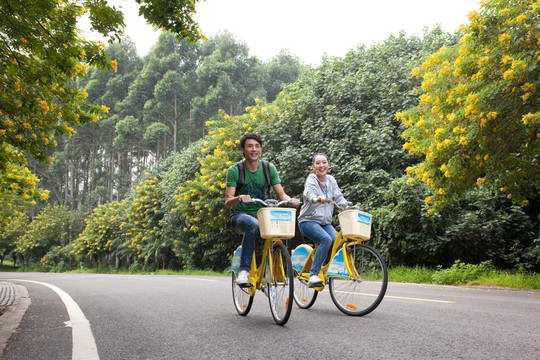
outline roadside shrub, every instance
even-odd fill
[[[440,265],[437,271],[432,276],[433,282],[437,284],[464,284],[475,280],[482,276],[483,276],[495,271],[494,267],[490,261],[485,261],[477,265],[464,263],[457,259],[450,269],[443,269]]]

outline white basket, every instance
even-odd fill
[[[258,210],[257,215],[259,223],[260,234],[263,239],[274,237],[278,237],[284,239],[294,238],[295,233],[296,209],[290,208],[276,208],[266,207]]]
[[[341,227],[342,235],[345,237],[357,238],[362,240],[366,240],[370,239],[372,218],[371,214],[360,211],[358,210],[353,209],[349,210],[342,211],[338,216],[339,222]]]

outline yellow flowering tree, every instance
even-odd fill
[[[162,196],[160,196],[161,180],[152,173],[147,172],[143,175],[135,189],[132,200],[130,199],[126,210],[127,214],[125,219],[120,228],[125,236],[125,240],[122,245],[124,253],[132,256],[143,261],[145,265],[150,262],[159,267],[159,262],[164,253],[168,253],[170,246],[167,235],[162,233],[160,222],[164,215],[162,208]]]
[[[94,209],[91,215],[85,220],[86,224],[85,228],[73,242],[69,246],[69,250],[66,255],[69,258],[74,258],[81,262],[88,260],[90,266],[101,261],[110,265],[112,255],[116,255],[121,245],[121,228],[125,214],[126,201],[118,202],[113,202],[101,205]]]
[[[30,261],[39,260],[51,249],[57,246],[66,246],[70,241],[71,215],[66,206],[54,206],[48,205],[38,214],[30,224],[22,236],[18,237],[15,244],[17,252],[28,266]]]
[[[22,215],[22,211],[28,207],[33,205],[40,200],[44,201],[48,199],[49,191],[40,189],[36,187],[39,180],[26,166],[26,159],[21,153],[9,145],[6,145],[5,149],[11,160],[11,161],[5,164],[5,171],[0,171],[0,232],[5,232],[10,223]]]
[[[0,89],[0,187],[1,194],[12,198],[21,196],[19,189],[11,189],[3,185],[9,165],[15,163],[21,167],[20,154],[31,156],[45,163],[52,163],[54,159],[50,154],[58,144],[54,137],[73,134],[75,125],[97,120],[108,112],[108,108],[87,101],[88,94],[75,86],[74,78],[84,76],[88,66],[94,65],[103,69],[111,68],[116,71],[118,64],[116,59],[110,59],[102,42],[86,40],[77,27],[79,18],[88,15],[93,30],[113,41],[123,37],[124,20],[123,14],[118,8],[109,5],[107,1],[87,0],[58,0],[14,1],[0,0]],[[185,0],[171,2],[165,7],[148,0],[136,0],[140,7],[140,13],[152,25],[173,32],[180,39],[186,39],[193,42],[204,37],[192,17],[197,1]]]
[[[406,128],[402,136],[407,140],[403,147],[411,153],[425,155],[425,160],[417,165],[407,168],[411,181],[417,179],[432,187],[434,195],[426,198],[426,204],[440,205],[458,197],[466,190],[479,186],[495,187],[517,202],[527,204],[529,199],[537,196],[540,185],[538,162],[540,151],[540,40],[540,1],[522,0],[487,0],[482,3],[480,11],[469,14],[470,23],[462,28],[463,36],[458,47],[443,47],[412,72],[423,79],[419,105],[395,116]]]
[[[252,107],[246,107],[246,114],[231,117],[223,112],[218,119],[206,122],[209,131],[204,140],[203,147],[197,159],[200,164],[200,169],[192,180],[186,181],[184,185],[179,188],[175,197],[178,212],[186,219],[186,226],[183,230],[191,235],[188,244],[180,244],[185,251],[190,251],[195,260],[195,266],[208,267],[210,263],[216,269],[223,269],[227,264],[223,262],[227,260],[220,256],[224,253],[232,252],[233,248],[239,245],[237,241],[227,241],[232,235],[228,221],[230,214],[229,210],[224,207],[224,198],[227,168],[243,158],[239,146],[239,139],[245,132],[256,131],[260,124],[273,121],[279,112],[278,100],[271,106],[263,104],[256,98],[256,105]]]
[[[11,253],[16,263],[16,257],[13,252],[15,250],[15,246],[17,239],[23,235],[28,227],[29,221],[28,217],[23,214],[14,216],[9,223],[0,234],[0,264],[3,263],[5,256]]]

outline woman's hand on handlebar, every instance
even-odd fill
[[[321,195],[321,196],[312,199],[312,202],[315,203],[325,204],[327,201],[326,202],[326,197]]]

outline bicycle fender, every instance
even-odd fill
[[[233,256],[233,257],[231,265],[231,271],[238,275],[239,272],[240,260],[242,249],[242,247],[240,246],[234,251]]]
[[[300,274],[309,256],[313,251],[313,249],[310,245],[302,244],[297,247],[296,247],[292,253],[291,258],[293,269],[297,271]]]
[[[348,279],[350,275],[345,262],[343,248],[341,248],[334,256],[331,262],[327,273],[327,277],[338,277]]]

